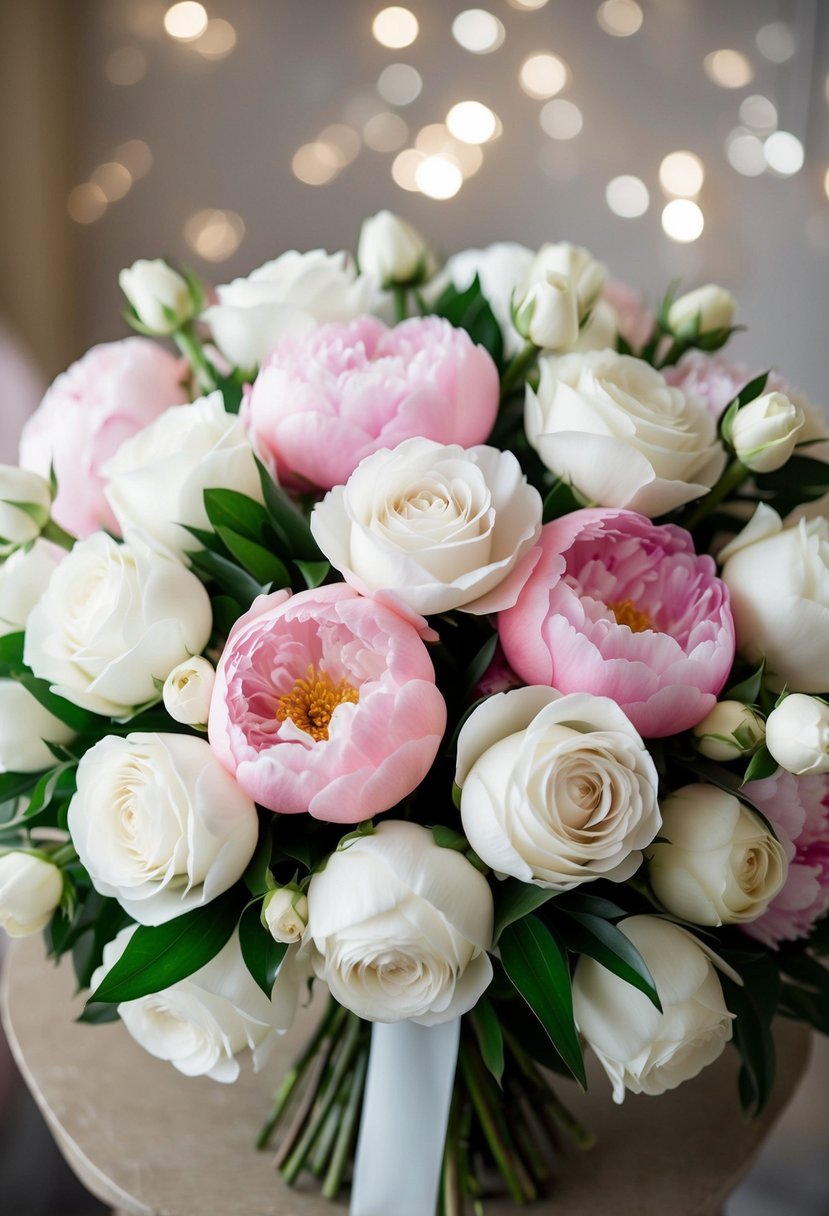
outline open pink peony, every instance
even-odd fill
[[[735,636],[727,589],[716,576],[713,558],[695,555],[691,534],[673,525],[654,525],[646,517],[625,510],[588,509],[577,511],[544,526],[540,537],[542,555],[513,608],[498,614],[499,637],[508,663],[527,683],[551,686],[564,693],[585,692],[614,699],[644,737],[662,737],[693,727],[711,709],[728,676],[735,654]]]
[[[284,338],[268,356],[243,407],[242,416],[258,452],[281,482],[293,489],[328,488],[344,483],[363,458],[382,448],[392,448],[414,435],[467,448],[485,441],[495,421],[499,396],[499,376],[492,358],[463,331],[436,317],[413,318],[391,328],[372,316],[364,316],[352,322],[322,325],[304,336]]]
[[[257,599],[232,630],[218,666],[209,717],[209,739],[215,753],[247,793],[265,807],[283,813],[309,812],[318,819],[351,824],[388,810],[418,786],[434,760],[446,723],[446,706],[436,686],[431,659],[414,625],[387,607],[363,597],[343,583],[293,595],[283,590]]]

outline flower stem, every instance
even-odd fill
[[[322,1189],[323,1197],[330,1200],[335,1199],[341,1187],[343,1178],[357,1135],[369,1055],[369,1047],[367,1043],[358,1052],[347,1101],[342,1116],[336,1141]]]
[[[76,538],[57,524],[54,520],[50,518],[41,530],[41,537],[46,540],[56,544],[67,550],[71,550],[76,542]]]
[[[309,1041],[304,1050],[283,1079],[275,1096],[274,1103],[270,1116],[263,1126],[256,1143],[258,1149],[265,1148],[289,1102],[296,1086],[303,1076],[335,1023],[341,1023],[344,1019],[346,1013],[332,997],[315,1033]]]
[[[172,335],[176,344],[191,366],[197,385],[203,392],[210,392],[218,388],[215,375],[207,360],[201,345],[190,326],[185,326]]]
[[[556,1140],[557,1128],[564,1130],[575,1144],[582,1149],[587,1150],[595,1145],[595,1135],[583,1126],[561,1101],[546,1080],[535,1061],[523,1049],[510,1031],[504,1027],[504,1039],[523,1075],[530,1084],[531,1091],[538,1101],[535,1111],[544,1124],[552,1141]]]
[[[72,843],[66,843],[49,855],[49,859],[54,865],[62,867],[78,859],[78,855]]]
[[[441,1206],[441,1216],[463,1216],[463,1197],[460,1162],[460,1105],[457,1084],[453,1091],[442,1165],[440,1198]]]
[[[699,501],[686,518],[682,522],[682,526],[689,530],[694,527],[719,504],[721,500],[734,490],[751,475],[751,470],[741,461],[735,458],[725,470],[719,480],[709,492]]]
[[[502,404],[506,401],[518,382],[524,379],[538,357],[539,349],[534,343],[528,341],[523,348],[512,360],[505,370],[502,380],[500,400]]]
[[[496,1112],[489,1100],[485,1080],[475,1067],[476,1061],[468,1046],[462,1043],[459,1054],[460,1068],[485,1137],[500,1172],[515,1203],[521,1205],[529,1199],[536,1197],[534,1187],[529,1178],[525,1177],[523,1166],[515,1157],[510,1143],[504,1133],[505,1129],[496,1116]]]
[[[394,286],[392,290],[395,323],[400,323],[408,318],[408,288],[404,286]]]

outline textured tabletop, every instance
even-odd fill
[[[237,1084],[224,1086],[203,1078],[189,1079],[139,1049],[119,1024],[93,1028],[73,1022],[82,1005],[75,997],[70,966],[54,967],[45,960],[39,938],[16,944],[10,955],[4,976],[3,1017],[15,1057],[64,1155],[88,1189],[122,1212],[155,1216],[333,1216],[347,1207],[326,1202],[310,1191],[285,1189],[272,1167],[270,1155],[251,1148],[278,1078],[307,1034],[308,1013],[279,1041],[264,1072],[256,1076],[246,1068]],[[737,1056],[732,1047],[697,1079],[660,1098],[628,1097],[621,1108],[612,1105],[607,1080],[589,1061],[590,1092],[582,1094],[573,1083],[559,1082],[559,1093],[600,1139],[591,1153],[569,1152],[555,1191],[555,1211],[570,1216],[690,1216],[713,1216],[748,1168],[772,1122],[794,1091],[808,1058],[808,1033],[793,1023],[781,1023],[778,1035],[780,1062],[778,1086],[767,1112],[751,1123],[740,1115],[736,1091]],[[487,1203],[487,1216],[502,1216],[515,1210],[506,1203]]]

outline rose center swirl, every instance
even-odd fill
[[[277,703],[276,720],[282,722],[290,718],[298,728],[311,735],[315,741],[327,740],[330,721],[336,707],[344,703],[358,703],[359,691],[343,677],[336,685],[327,672],[317,670],[313,664],[309,664],[306,676],[297,679],[291,691],[280,696]]]
[[[627,598],[620,601],[611,602],[607,604],[608,609],[613,613],[618,624],[628,626],[632,632],[636,633],[655,629],[648,613],[636,607],[631,599]]]

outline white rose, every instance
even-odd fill
[[[16,548],[28,544],[38,536],[49,519],[52,501],[52,491],[49,483],[36,473],[13,466],[0,465],[0,557],[13,552]]]
[[[269,892],[264,901],[262,917],[265,924],[276,941],[290,944],[298,942],[302,938],[308,923],[308,897],[300,891],[287,887],[282,887]]]
[[[542,505],[539,493],[528,484],[517,460],[511,453],[485,446],[468,449],[414,437],[364,458],[345,485],[334,487],[311,513],[311,530],[322,551],[350,585],[363,594],[389,589],[422,616],[459,608],[479,615],[511,607],[539,557],[534,544],[540,534]]]
[[[377,284],[370,276],[359,276],[347,253],[329,255],[323,249],[305,253],[289,251],[244,277],[216,288],[219,302],[201,313],[219,350],[234,365],[250,371],[258,367],[281,338],[306,333],[318,323],[350,320],[369,310]]]
[[[643,361],[608,350],[541,357],[538,391],[526,386],[525,427],[529,440],[547,467],[595,505],[623,507],[654,518],[705,494],[716,482],[725,466],[725,452],[717,437],[716,423],[705,407],[667,384],[663,376]]]
[[[578,299],[572,280],[563,275],[549,272],[545,279],[531,283],[515,303],[514,324],[519,333],[541,349],[559,350],[572,346],[579,336]]]
[[[513,242],[497,242],[483,249],[468,249],[448,258],[442,273],[434,280],[425,294],[429,300],[436,300],[444,288],[451,282],[459,292],[467,291],[477,275],[483,295],[489,304],[502,332],[505,353],[508,358],[517,353],[525,343],[512,324],[512,302],[515,291],[526,279],[535,255],[528,247]]]
[[[2,678],[0,682],[0,772],[36,772],[52,767],[56,759],[47,744],[66,745],[74,739],[76,733],[50,712],[25,688],[15,680]]]
[[[254,1068],[258,1070],[266,1059],[274,1031],[286,1029],[293,1015],[298,979],[293,961],[285,957],[270,1001],[250,976],[242,958],[237,933],[213,959],[194,974],[157,993],[121,1003],[116,1008],[127,1031],[150,1055],[169,1062],[185,1076],[207,1076],[222,1083],[234,1083],[241,1071],[237,1055],[250,1049]],[[124,952],[136,926],[125,928],[104,949],[102,966],[92,975],[91,986],[96,989]]]
[[[410,822],[384,820],[371,835],[351,840],[329,858],[324,869],[313,876],[308,893],[308,925],[304,943],[311,943],[313,968],[340,1003],[368,1021],[393,1022],[409,1019],[423,1025],[435,1025],[470,1011],[490,983],[493,969],[486,952],[492,945],[493,901],[486,879],[460,853],[437,846],[430,830]]]
[[[129,268],[120,271],[119,284],[144,328],[156,334],[169,334],[176,331],[194,315],[194,299],[190,286],[184,277],[174,270],[162,259],[139,259]]]
[[[213,900],[238,881],[255,851],[259,831],[255,805],[220,764],[205,739],[181,734],[136,733],[125,737],[107,736],[84,754],[77,769],[77,791],[69,805],[68,824],[75,848],[95,887],[101,894],[115,897],[135,920],[143,924],[160,924]]]
[[[771,688],[818,693],[829,690],[829,647],[825,644],[829,633],[829,521],[822,517],[804,520],[784,529],[778,514],[762,503],[743,532],[722,551],[719,559],[725,561],[721,576],[728,586],[739,652],[753,664],[765,658]]]
[[[573,981],[574,1012],[577,1025],[612,1082],[614,1101],[622,1103],[626,1089],[632,1093],[661,1094],[696,1076],[720,1055],[732,1035],[732,1023],[714,967],[699,942],[683,929],[657,917],[641,915],[627,918],[617,925],[641,954],[653,977],[664,1010],[660,1013],[645,995],[587,956],[580,957]]]
[[[45,594],[29,616],[23,659],[38,677],[50,681],[55,692],[83,708],[111,717],[125,717],[136,707],[159,699],[157,686],[179,662],[203,650],[209,638],[212,624],[210,600],[201,582],[178,561],[150,547],[137,533],[129,534],[121,545],[103,533],[96,533],[76,545],[55,570]]]
[[[708,284],[683,295],[675,300],[669,308],[668,323],[674,334],[696,325],[699,318],[699,327],[696,332],[702,334],[731,327],[736,307],[736,301],[728,291],[714,284]]]
[[[577,297],[579,321],[583,320],[601,293],[607,274],[606,267],[600,263],[585,249],[566,242],[544,244],[537,252],[530,267],[528,277],[530,283],[546,280],[550,274],[563,277],[571,282]]]
[[[718,702],[705,718],[692,729],[697,741],[698,750],[706,757],[722,762],[729,762],[754,752],[764,742],[765,726],[763,718],[748,706],[738,701],[727,700]]]
[[[136,527],[179,558],[200,547],[184,525],[211,531],[203,499],[203,490],[213,488],[232,489],[262,502],[262,491],[252,448],[240,418],[225,411],[221,392],[215,392],[188,405],[175,405],[123,444],[102,469],[108,481],[104,492],[123,532]]]
[[[166,710],[175,721],[195,727],[207,726],[210,705],[215,679],[215,668],[202,656],[194,656],[175,667],[167,677],[163,685],[162,698]]]
[[[786,697],[778,707],[772,710],[766,723],[766,744],[775,761],[784,769],[797,775],[803,775],[829,772],[829,705],[813,697],[797,692]]]
[[[648,848],[650,882],[656,896],[670,913],[695,924],[716,926],[752,922],[764,913],[785,882],[788,864],[784,849],[759,816],[732,795],[708,784],[691,784],[676,791],[662,803],[662,825],[659,841]]]
[[[65,554],[62,549],[39,537],[29,548],[17,550],[0,567],[0,636],[24,629],[30,613],[46,589],[54,569]]]
[[[533,686],[493,695],[475,709],[465,723],[458,738],[456,782],[461,788],[461,814],[465,833],[474,851],[500,875],[511,875],[525,882],[565,890],[600,877],[622,882],[633,874],[642,860],[641,850],[652,841],[660,827],[655,766],[642,740],[622,710],[611,699],[583,694],[562,695],[553,689]]]
[[[63,881],[60,869],[51,863],[35,855],[22,852],[11,852],[0,856],[0,926],[12,937],[22,937],[34,934],[45,928],[60,902],[63,889]]]
[[[420,283],[429,276],[433,263],[433,258],[423,238],[415,228],[389,210],[382,210],[374,216],[365,220],[362,225],[358,245],[357,257],[361,273],[373,276],[385,288],[398,285],[412,285]]]
[[[748,468],[759,473],[769,473],[783,466],[791,457],[805,421],[802,408],[781,392],[771,392],[754,399],[735,414],[731,427],[731,441],[737,456]]]

